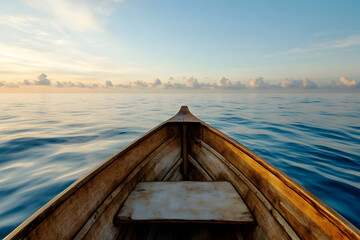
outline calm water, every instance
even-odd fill
[[[281,169],[353,223],[360,229],[360,94],[324,94],[310,94],[126,94],[0,94],[0,239],[6,235],[47,202],[81,176],[108,157],[147,131],[176,113],[181,105],[187,105],[196,116],[240,142]]]

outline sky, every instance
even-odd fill
[[[18,90],[45,91],[50,88],[64,91],[72,89],[143,89],[287,89],[293,88],[308,89],[360,89],[360,0],[279,1],[265,1],[158,0],[0,0],[0,91]]]

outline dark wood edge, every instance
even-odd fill
[[[317,197],[293,179],[279,169],[246,147],[230,137],[202,121],[200,121],[201,126],[206,128],[226,141],[230,143],[237,148],[246,154],[278,178],[292,190],[316,209],[326,218],[332,223],[341,231],[350,238],[356,237],[359,238],[360,234],[360,230],[338,213]]]
[[[191,223],[197,223],[216,224],[224,224],[243,225],[252,225],[254,224],[254,220],[250,221],[230,221],[206,220],[187,220],[179,219],[165,220],[161,219],[145,220],[129,220],[125,218],[124,219],[120,218],[116,218],[115,221],[116,224],[120,224],[139,223],[165,223],[163,224],[170,223],[184,223],[182,224]]]

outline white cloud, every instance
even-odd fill
[[[235,82],[235,84],[231,83],[233,82],[227,78],[223,76],[221,77],[220,77],[214,86],[215,88],[230,89],[242,89],[247,87],[239,81]]]
[[[329,41],[317,44],[312,46],[301,48],[298,47],[291,50],[285,53],[301,53],[318,51],[323,50],[335,49],[352,47],[360,45],[360,35],[352,35],[344,38],[331,41]]]
[[[153,88],[156,87],[163,85],[162,84],[161,80],[158,78],[157,78],[152,82],[154,83],[150,83],[149,86]]]
[[[207,88],[211,87],[211,85],[207,83],[200,83],[197,78],[196,78],[194,76],[190,77],[187,81],[187,87],[190,88],[194,89]]]
[[[264,81],[263,77],[259,77],[257,78],[251,79],[249,85],[252,88],[265,89],[275,87],[269,83]]]
[[[340,77],[340,82],[343,86],[351,88],[360,88],[360,81],[354,80],[349,80],[344,77]]]
[[[34,85],[50,86],[51,85],[51,81],[48,79],[46,74],[43,73],[38,76],[38,80],[34,80]]]
[[[63,88],[64,87],[64,83],[62,83],[58,81],[56,81],[55,87],[59,88]]]
[[[97,83],[89,83],[77,82],[75,83],[71,81],[65,82],[56,81],[55,86],[57,88],[88,88],[90,89],[94,88],[98,88],[101,86]]]
[[[220,77],[217,82],[216,85],[221,88],[227,88],[232,86],[230,85],[232,85],[230,80],[224,77]]]
[[[300,80],[287,79],[281,82],[280,86],[283,88],[298,88],[311,89],[315,89],[317,88],[317,84],[309,79],[307,78]]]
[[[209,83],[202,83],[197,78],[193,77],[188,78],[185,82],[171,82],[163,83],[159,78],[155,78],[151,83],[141,80],[131,81],[124,83],[115,83],[109,80],[98,83],[63,81],[55,81],[53,85],[44,72],[38,76],[37,80],[24,80],[18,84],[10,82],[0,81],[0,87],[10,88],[14,88],[32,86],[46,86],[58,88],[85,88],[90,89],[101,88],[105,89],[114,88],[137,89],[148,89],[150,90],[155,88],[172,89],[176,90],[181,89],[188,89],[186,90],[197,89],[224,89],[228,90],[235,89],[244,89],[248,88],[259,89],[317,89],[318,87],[316,83],[307,78],[301,79],[302,80],[287,79],[278,84],[272,84],[269,82],[264,81],[262,77],[251,79],[248,87],[247,87],[239,81],[232,83],[227,77],[220,77],[217,82]],[[335,89],[356,88],[360,88],[360,81],[354,80],[349,80],[342,76],[338,81],[321,88],[326,89],[332,88]]]
[[[314,89],[318,88],[317,84],[309,79],[307,78],[306,78],[302,80],[302,87],[306,89]]]
[[[298,54],[323,51],[334,49],[339,49],[343,48],[356,47],[360,46],[360,34],[355,34],[357,35],[351,35],[343,38],[330,41],[323,42],[307,46],[301,47],[295,47],[287,51],[266,55],[265,57],[271,57],[281,55],[285,55]]]
[[[360,35],[352,35],[345,38],[333,41],[333,42],[326,43],[325,42],[324,47],[333,48],[345,48],[360,45]]]
[[[44,73],[40,74],[37,78],[39,80],[23,80],[23,82],[19,83],[19,84],[27,86],[35,85],[40,86],[49,86],[51,85],[51,81],[48,79],[46,74]]]
[[[55,19],[58,23],[67,28],[77,31],[97,31],[101,30],[100,25],[91,9],[94,7],[89,5],[86,1],[56,0],[24,0],[29,6],[37,10],[39,10],[47,14],[50,19]]]
[[[122,2],[125,0],[93,0],[92,2],[94,3],[93,6],[97,13],[104,15],[109,15],[114,13],[116,9],[115,4],[117,4]]]
[[[30,80],[23,80],[23,83],[21,84],[25,85],[30,86],[28,85],[32,85],[35,83],[28,81]]]
[[[281,86],[283,88],[298,88],[299,86],[299,81],[290,79],[285,79],[287,80],[282,81]]]
[[[103,77],[106,74],[122,74],[134,72],[137,70],[130,68],[122,68],[118,66],[112,60],[102,57],[96,56],[75,50],[71,49],[67,49],[61,54],[62,49],[58,49],[56,52],[38,50],[30,48],[26,48],[14,45],[0,43],[0,71],[3,71],[17,73],[32,73],[37,72],[41,69],[47,72],[58,72],[76,74],[83,74],[90,75],[96,73],[101,73]]]
[[[170,80],[167,84],[166,82],[163,87],[165,88],[163,89],[186,89],[189,87],[185,84],[181,83],[171,83]]]
[[[11,88],[19,88],[19,85],[15,83],[12,82],[0,81],[0,87]]]
[[[114,86],[112,82],[110,81],[106,81],[105,84],[106,87],[113,87]]]
[[[149,84],[142,80],[137,80],[135,81],[130,83],[130,87],[131,86],[135,88],[145,88],[149,86]]]

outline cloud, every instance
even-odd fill
[[[113,87],[114,86],[112,82],[110,81],[106,81],[105,84],[106,87]]]
[[[214,86],[215,88],[228,89],[242,89],[247,87],[239,81],[235,82],[235,84],[233,84],[228,78],[221,76],[223,77],[220,77]]]
[[[300,80],[287,79],[281,82],[280,86],[283,88],[297,88],[310,89],[314,89],[318,88],[317,84],[309,79],[307,78]]]
[[[34,85],[49,86],[51,85],[51,81],[48,79],[46,74],[43,73],[38,76],[38,80],[34,80]]]
[[[239,81],[234,83],[229,79],[223,76],[219,78],[216,82],[205,83],[201,82],[194,76],[191,77],[182,82],[174,82],[168,81],[167,83],[163,83],[160,78],[156,78],[151,82],[147,82],[143,80],[139,80],[122,83],[118,83],[107,80],[100,83],[79,82],[65,81],[54,81],[53,85],[46,74],[42,73],[37,78],[37,80],[24,80],[17,84],[12,82],[0,81],[0,87],[9,88],[15,88],[31,86],[46,86],[58,88],[72,88],[93,89],[100,88],[107,89],[111,88],[138,89],[172,89],[177,90],[181,89],[190,90],[200,90],[198,89],[208,90],[225,89],[223,90],[242,89],[315,89],[319,88],[316,83],[308,78],[298,80],[289,78],[282,81],[281,83],[273,84],[267,81],[262,77],[251,79],[248,86],[246,86]],[[342,76],[338,81],[332,83],[325,86],[321,86],[322,89],[332,89],[360,88],[360,81],[356,80],[350,80]]]
[[[296,54],[309,53],[323,51],[334,49],[339,49],[352,47],[356,47],[360,46],[360,34],[355,34],[357,35],[351,35],[344,38],[319,43],[303,47],[295,47],[287,51],[270,54],[265,56],[266,58],[270,57],[282,55],[289,55]]]
[[[61,26],[77,31],[81,32],[86,31],[97,31],[101,30],[100,25],[95,16],[92,10],[95,6],[90,6],[87,2],[83,1],[59,0],[24,0],[27,4],[29,6],[37,10],[44,12],[48,16],[48,20],[53,19]]]
[[[193,89],[207,88],[211,87],[211,84],[205,83],[200,83],[197,78],[196,78],[193,76],[191,77],[187,80],[187,87]]]
[[[343,86],[351,88],[360,88],[360,81],[354,80],[349,80],[344,77],[340,77],[340,82]]]
[[[231,86],[232,85],[230,80],[224,77],[220,77],[217,82],[216,85],[219,87],[224,88],[224,87],[226,88]]]
[[[204,89],[211,88],[212,86],[212,84],[206,83],[202,83],[198,81],[198,79],[193,76],[186,80],[186,84],[184,83],[171,83],[169,80],[168,83],[163,84],[163,88],[166,89]]]
[[[13,75],[19,75],[28,74],[41,71],[50,72],[59,72],[70,75],[97,76],[111,75],[118,74],[123,75],[129,73],[144,71],[142,67],[137,67],[121,64],[108,56],[115,51],[121,48],[120,43],[113,47],[113,42],[106,33],[94,35],[94,32],[78,33],[69,29],[51,15],[51,12],[37,14],[32,10],[26,14],[0,14],[0,32],[5,33],[3,38],[0,42],[0,71],[9,72]],[[40,0],[28,0],[28,2],[41,5]],[[85,4],[85,0],[75,1],[74,6],[77,6],[77,2]],[[44,0],[44,5],[48,5],[52,1]],[[82,12],[81,8],[74,8],[73,11]],[[102,49],[94,52],[90,49]],[[93,5],[100,1],[94,1]],[[69,0],[65,0],[64,2],[69,2]]]
[[[125,88],[131,88],[131,86],[127,83],[123,84],[118,84],[114,85],[114,87]]]
[[[196,78],[192,77],[186,81],[188,82],[187,86],[190,88],[193,88],[198,89],[202,86],[201,85]]]
[[[171,83],[170,80],[167,84],[166,82],[163,87],[165,88],[163,89],[186,89],[189,87],[185,84],[181,83]]]
[[[23,83],[21,84],[29,86],[30,85],[35,85],[33,83],[28,80],[23,80]]]
[[[273,88],[274,86],[269,83],[264,81],[263,77],[259,77],[257,78],[251,79],[249,85],[252,88],[262,89]]]
[[[0,81],[0,87],[11,88],[19,88],[19,85],[12,82],[10,82]]]
[[[148,87],[149,84],[142,80],[138,80],[130,83],[132,87],[139,88],[144,88]]]
[[[62,83],[58,81],[56,81],[55,87],[59,88],[63,88],[64,87],[64,83]]]
[[[311,46],[303,48],[295,48],[285,53],[301,53],[318,51],[323,50],[336,49],[352,47],[360,45],[360,35],[353,35],[340,39],[334,40],[321,43]]]
[[[153,88],[157,87],[162,85],[162,83],[160,79],[158,78],[157,78],[152,82],[154,83],[150,83],[149,86]]]
[[[29,86],[33,85],[42,86],[51,86],[51,81],[48,79],[46,74],[44,72],[37,77],[38,80],[28,80],[26,79],[19,83],[21,85]]]
[[[89,83],[77,82],[75,83],[70,81],[66,82],[64,82],[56,81],[55,85],[53,85],[57,88],[87,88],[91,89],[95,88],[99,88],[101,86],[97,83]]]
[[[306,78],[302,80],[302,87],[306,89],[314,89],[318,88],[317,84],[309,79],[307,78]]]
[[[117,9],[113,6],[116,4],[123,2],[125,0],[100,0],[102,1],[95,0],[97,1],[93,1],[98,5],[94,7],[96,11],[96,12],[105,15],[109,15],[115,12],[116,10]]]

